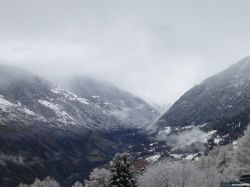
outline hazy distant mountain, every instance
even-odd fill
[[[97,105],[103,110],[107,111],[107,113],[114,116],[118,119],[124,124],[128,127],[133,127],[131,128],[140,127],[144,127],[150,124],[155,122],[155,120],[161,115],[158,111],[147,103],[141,98],[140,98],[120,89],[113,85],[107,82],[98,80],[85,76],[77,76],[64,81],[63,85],[73,93],[80,97],[86,98]]]
[[[233,140],[240,136],[247,125],[250,121],[250,56],[231,66],[224,71],[203,81],[200,85],[197,85],[185,93],[158,121],[156,126],[168,133],[185,129],[192,129],[197,127],[211,133],[211,137],[215,138],[214,143],[217,144],[220,142],[227,140]]]
[[[151,107],[152,106],[162,115],[168,111],[172,105],[170,104],[163,104],[151,103]]]

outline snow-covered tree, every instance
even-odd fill
[[[218,147],[214,149],[215,150],[210,151],[208,155],[205,155],[201,156],[197,162],[197,167],[201,170],[205,171],[208,169],[215,169],[221,175],[221,179],[225,181],[228,181],[233,179],[234,177],[235,179],[236,174],[235,170],[237,169],[234,164],[234,159],[235,155],[234,150],[232,145],[226,145],[228,146]]]
[[[81,183],[78,181],[76,181],[72,187],[83,187],[82,183]]]
[[[229,166],[233,159],[233,151],[231,150],[231,146],[223,146],[225,147],[220,147],[218,154],[216,156],[215,164],[218,170],[223,173],[224,169]]]
[[[111,174],[109,170],[102,168],[104,169],[100,169],[96,168],[97,169],[94,169],[91,173],[89,177],[89,180],[85,180],[85,187],[108,187],[109,185],[110,180],[111,178]]]
[[[236,153],[236,160],[235,160],[237,165],[238,165],[240,171],[245,172],[250,172],[250,128],[249,126],[245,132],[244,136],[242,137],[238,143],[238,147]]]
[[[173,162],[165,160],[164,161],[160,161],[152,165],[147,168],[143,175],[138,178],[138,183],[139,187],[150,187],[154,186],[161,187],[202,187],[218,187],[220,184],[220,177],[218,173],[214,168],[210,168],[205,170],[201,170],[197,167],[195,163],[190,161],[177,161]]]
[[[30,185],[22,184],[19,185],[19,187],[60,187],[59,183],[50,177],[49,177],[45,178],[45,179],[41,181],[40,179],[35,179],[34,183]]]
[[[131,164],[129,159],[129,155],[126,153],[122,153],[124,154],[117,154],[114,158],[111,163],[111,169],[112,175],[110,183],[110,186],[119,187],[134,187],[136,186],[136,182],[134,178],[131,166]]]
[[[223,173],[224,169],[228,167],[231,163],[233,161],[234,151],[232,145],[226,145],[228,146],[218,147],[211,151],[210,152],[208,155],[201,156],[199,159],[198,163],[198,167],[202,169],[208,169],[206,168],[216,167],[217,170],[221,173]]]

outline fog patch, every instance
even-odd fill
[[[159,133],[158,135],[158,139],[161,141],[166,141],[167,145],[168,145],[175,148],[173,149],[178,149],[182,148],[183,149],[187,149],[187,147],[189,147],[193,149],[203,150],[205,149],[204,144],[205,143],[207,143],[208,139],[217,131],[210,131],[206,133],[198,128],[194,128],[192,129],[187,131],[181,132],[177,134],[173,135],[169,135],[165,133]]]

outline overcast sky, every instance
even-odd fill
[[[225,68],[250,54],[250,0],[112,0],[0,0],[0,62],[24,67],[34,72],[49,78],[66,75],[72,73],[77,73],[93,75],[111,82],[126,90],[136,94],[148,100],[163,104],[172,103],[186,91],[194,85],[199,83],[205,78]]]

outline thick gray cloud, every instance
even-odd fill
[[[19,65],[49,78],[75,73],[90,74],[114,83],[124,89],[141,96],[149,100],[163,104],[172,103],[189,88],[198,83],[203,79],[223,69],[242,58],[250,54],[250,0],[244,0],[139,0],[4,0],[0,0],[0,62],[10,64]]]

